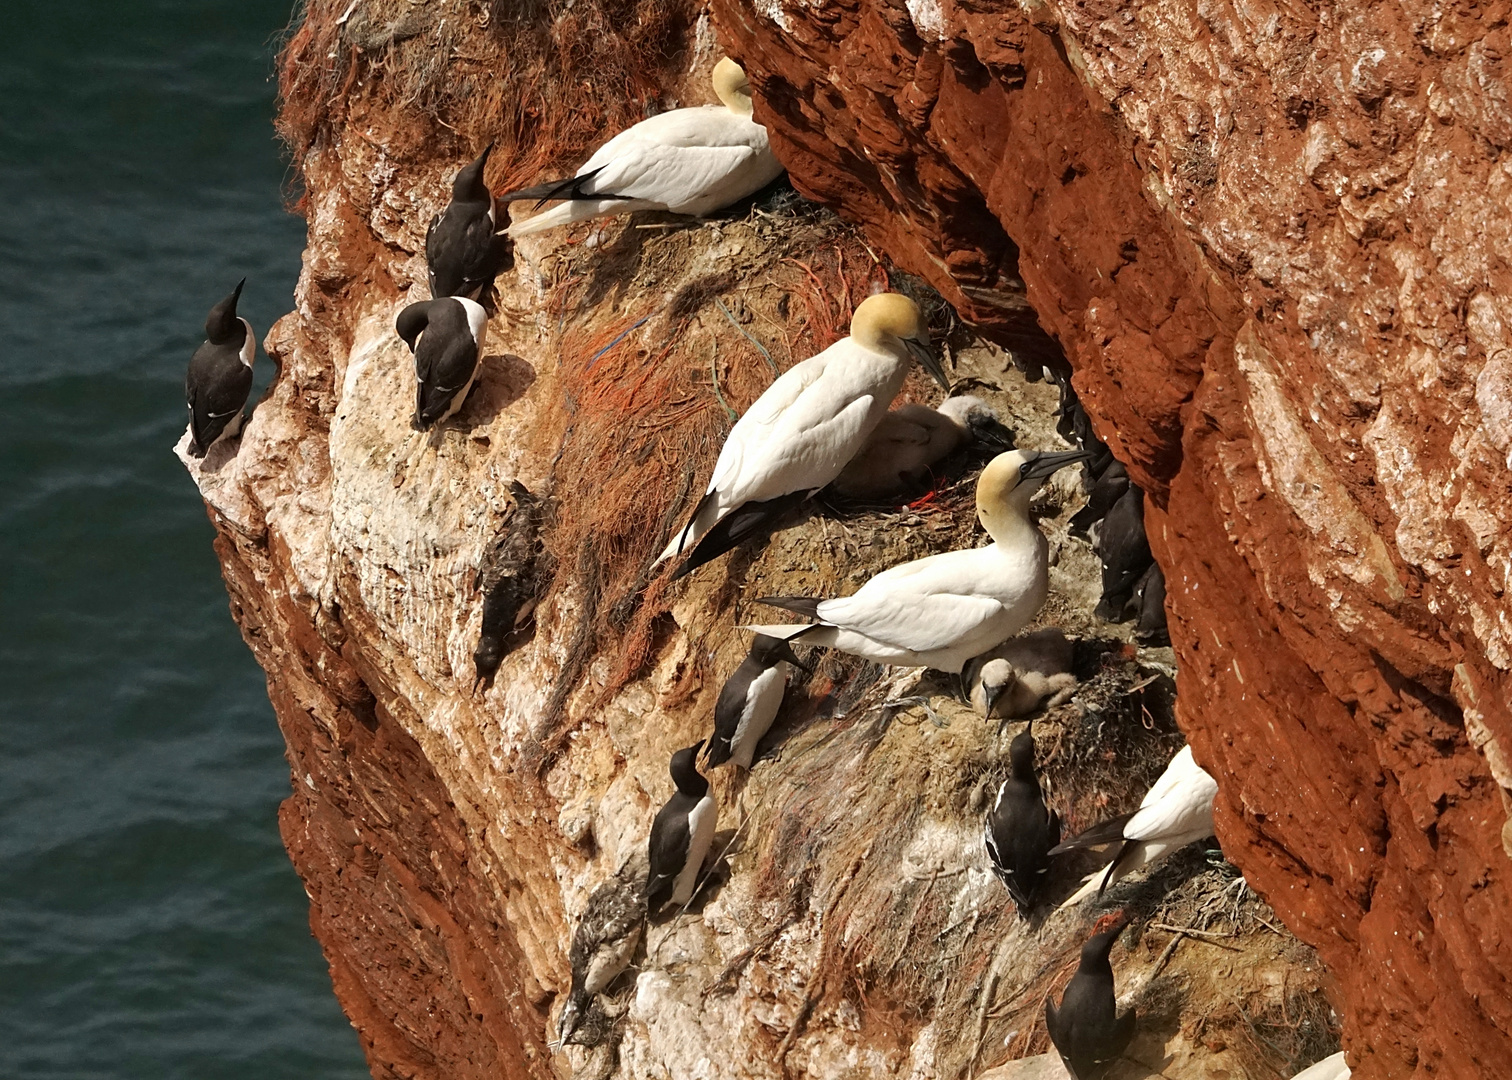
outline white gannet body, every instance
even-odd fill
[[[790,505],[788,501],[731,518],[732,513],[750,504],[763,504],[793,496],[803,498],[833,481],[876,427],[905,380],[911,354],[943,385],[948,385],[943,369],[928,350],[928,333],[916,304],[900,294],[884,293],[867,298],[855,309],[850,335],[783,373],[751,406],[733,427],[718,456],[707,491],[686,527],[675,535],[660,560],[688,554],[678,577],[731,548]]]
[[[1120,851],[1107,867],[1088,876],[1081,888],[1061,905],[1061,910],[1098,894],[1131,872],[1151,866],[1183,846],[1213,834],[1213,805],[1218,789],[1216,781],[1195,762],[1189,745],[1177,754],[1143,799],[1138,812],[1105,822],[1058,846],[1052,853],[1121,842]]]
[[[1036,616],[1048,593],[1048,553],[1046,540],[1028,516],[1029,501],[1041,482],[1060,467],[1084,460],[1084,452],[1049,453],[1018,450],[999,455],[984,470],[977,484],[977,513],[994,542],[984,547],[938,554],[893,567],[873,577],[852,596],[821,600],[778,597],[761,601],[818,618],[817,625],[773,625],[749,628],[769,636],[835,648],[881,663],[960,672],[968,661],[1007,640]]]
[[[610,139],[568,180],[534,186],[504,195],[500,201],[565,199],[561,205],[510,225],[508,234],[515,238],[599,216],[655,209],[701,217],[760,190],[784,171],[770,148],[766,130],[752,119],[752,98],[749,83],[741,67],[726,57],[714,67],[712,81],[721,105],[677,109],[643,120]]]
[[[854,498],[880,497],[908,490],[926,480],[932,468],[969,441],[1002,451],[1013,449],[1013,436],[982,399],[970,395],[946,399],[937,410],[911,403],[887,412],[861,448],[833,483],[833,491]]]
[[[1315,1063],[1294,1076],[1291,1080],[1350,1080],[1351,1071],[1347,1064],[1344,1051],[1340,1051]]]

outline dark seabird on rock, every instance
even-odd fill
[[[234,437],[241,430],[244,407],[252,387],[255,340],[250,323],[236,314],[236,307],[245,282],[244,278],[231,294],[212,308],[206,322],[206,340],[197,348],[189,364],[185,385],[191,439],[188,452],[195,458],[203,458],[211,446],[223,438]]]
[[[484,168],[492,147],[491,143],[474,161],[460,170],[453,181],[451,201],[430,225],[424,242],[432,298],[452,296],[476,297],[490,285],[507,262],[509,248],[507,239],[498,233],[496,203],[483,178]]]
[[[1068,984],[1058,1009],[1048,998],[1044,1004],[1047,1030],[1064,1064],[1075,1080],[1087,1080],[1101,1064],[1119,1057],[1134,1037],[1137,1016],[1132,1009],[1121,1016],[1117,1015],[1114,979],[1109,957],[1113,944],[1128,923],[1120,920],[1113,928],[1092,936],[1082,947],[1078,969]]]
[[[1127,611],[1134,589],[1153,560],[1144,525],[1144,493],[1135,485],[1131,485],[1113,505],[1099,527],[1097,547],[1102,564],[1103,596],[1094,611],[1096,618],[1111,622],[1125,622],[1128,617]]]
[[[646,916],[644,893],[646,869],[641,865],[634,869],[628,868],[602,884],[592,893],[575,930],[569,955],[572,977],[568,998],[558,1021],[558,1039],[562,1044],[570,1041],[587,1014],[592,997],[601,993],[626,969],[639,943]]]
[[[1112,461],[1094,483],[1086,504],[1069,519],[1069,532],[1089,539],[1094,527],[1104,519],[1115,504],[1128,490],[1130,483],[1126,469],[1120,462]]]
[[[1165,604],[1166,586],[1163,572],[1158,563],[1152,563],[1137,589],[1139,615],[1135,636],[1141,643],[1152,646],[1167,646],[1171,643],[1168,628]]]
[[[706,764],[712,768],[731,760],[742,769],[750,770],[757,745],[772,725],[782,702],[791,665],[811,670],[800,662],[787,641],[757,634],[746,658],[726,682],[722,689],[715,709],[714,732],[706,757]]]
[[[413,352],[418,383],[415,415],[411,426],[420,431],[430,430],[460,409],[477,375],[487,315],[479,304],[462,296],[410,303],[396,318],[396,331]]]
[[[537,600],[551,579],[551,561],[542,548],[540,535],[549,502],[533,494],[516,479],[510,484],[513,503],[500,536],[484,556],[478,569],[477,586],[484,596],[479,637],[474,653],[475,673],[474,691],[494,678],[505,657],[527,640]]]
[[[1046,806],[1034,766],[1035,750],[1030,721],[1010,744],[1011,775],[1001,786],[985,823],[985,843],[994,871],[1007,888],[1021,916],[1028,917],[1036,894],[1050,867],[1049,851],[1060,842],[1060,822],[1057,814]]]
[[[707,780],[696,770],[696,756],[705,744],[701,742],[673,753],[669,770],[677,790],[655,817],[648,842],[649,872],[645,895],[648,914],[655,917],[669,903],[681,907],[691,900],[704,861],[713,839],[717,817],[717,805],[710,794]]]

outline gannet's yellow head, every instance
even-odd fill
[[[753,110],[752,92],[748,78],[739,64],[726,56],[716,64],[712,72],[712,83],[715,94],[724,105],[733,112],[749,115]]]
[[[881,348],[891,339],[897,340],[948,393],[951,388],[943,368],[931,349],[928,331],[918,306],[908,297],[895,293],[881,293],[869,297],[856,307],[851,324],[851,337],[861,345],[871,348]]]
[[[1085,450],[1053,453],[1028,450],[1013,450],[996,456],[986,467],[979,478],[976,491],[977,512],[980,521],[990,534],[997,535],[997,525],[1008,512],[1021,519],[1027,511],[1029,500],[1045,478],[1064,466],[1089,459],[1090,455]]]

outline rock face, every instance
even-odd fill
[[[1505,312],[1511,119],[1501,69],[1506,13],[1469,8],[1312,9],[1161,1],[1135,6],[935,0],[713,0],[711,23],[693,2],[582,0],[568,4],[312,0],[283,58],[284,132],[297,154],[310,237],[296,307],[266,342],[281,371],[236,450],[191,467],[215,522],[234,613],[268,677],[295,778],[281,821],[341,998],[380,1077],[909,1075],[956,1077],[1046,1048],[1034,1013],[1089,925],[1064,916],[1031,934],[984,868],[978,825],[1004,750],[962,708],[874,709],[913,687],[834,660],[790,691],[779,754],[743,779],[716,774],[730,877],[686,918],[651,928],[618,1035],[592,1052],[552,1053],[546,1036],[566,988],[569,930],[591,891],[629,861],[669,789],[666,758],[701,736],[759,595],[847,591],[887,563],[974,541],[967,483],[916,511],[804,522],[669,589],[649,564],[702,486],[725,426],[782,368],[833,341],[857,300],[898,266],[926,278],[979,332],[1028,366],[1066,364],[1098,430],[1151,496],[1145,519],[1167,580],[1182,726],[1218,783],[1224,852],[1331,970],[1357,1077],[1490,1076],[1512,1059],[1508,879],[1512,720],[1505,701],[1512,311]],[[529,240],[500,284],[481,381],[457,421],[426,442],[408,431],[414,377],[392,315],[424,292],[423,236],[455,170],[492,138],[495,191],[574,166],[589,143],[658,107],[703,101],[720,43],[744,63],[793,184],[862,229],[784,203],[691,231],[654,220]],[[1235,918],[1251,962],[1226,968],[1166,954],[1155,932],[1114,959],[1151,1003],[1140,1058],[1175,1076],[1270,1076],[1317,1056],[1249,1059],[1215,1034],[1220,1003],[1240,1032],[1271,1006],[1293,1027],[1308,951]],[[509,526],[514,481],[547,500],[535,633],[474,693],[481,565]],[[1074,709],[1046,720],[1051,788],[1076,825],[1133,803],[1179,740],[1129,724],[1135,775],[1091,776],[1095,748]],[[989,342],[956,330],[957,377],[976,377],[1025,445],[1052,446],[1051,390],[1021,383]],[[1089,554],[1048,525],[1061,559],[1050,614],[1074,632],[1090,633]],[[1185,913],[1216,910],[1191,862]],[[1058,488],[1045,508],[1060,522],[1075,503]],[[1126,900],[1146,914],[1167,911],[1153,893]]]
[[[740,3],[713,0],[721,30],[758,84],[758,110],[800,189],[860,223],[875,244],[934,284],[962,313],[1009,344],[1025,319],[1015,283],[1066,353],[1095,426],[1153,497],[1148,530],[1165,573],[1180,673],[1179,713],[1203,763],[1220,779],[1219,830],[1225,849],[1339,978],[1356,1077],[1489,1076],[1512,1059],[1512,906],[1508,906],[1512,716],[1508,709],[1509,464],[1512,460],[1512,281],[1505,255],[1512,237],[1507,10],[1493,5],[1289,5],[1159,0],[1144,4],[928,0]]]

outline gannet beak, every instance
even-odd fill
[[[780,658],[809,674],[813,674],[813,667],[805,664],[796,656],[788,642],[783,640],[776,651]]]
[[[948,377],[938,357],[934,354],[927,341],[916,338],[904,338],[903,342],[908,352],[949,395],[951,387]]]
[[[973,417],[969,423],[972,436],[977,442],[990,449],[1004,451],[1015,449],[1014,432],[994,417]]]
[[[1085,450],[1049,453],[1039,453],[1023,464],[1020,470],[1020,481],[1046,478],[1063,467],[1091,459],[1093,455]]]
[[[984,684],[983,688],[986,718],[992,718],[996,702],[1001,696],[1005,684],[989,686]]]

